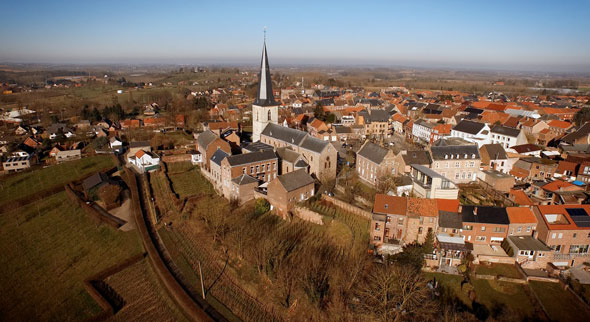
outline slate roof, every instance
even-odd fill
[[[505,151],[501,144],[486,144],[482,146],[482,149],[485,149],[488,155],[490,160],[502,160],[507,159],[507,156]]]
[[[267,54],[266,43],[264,42],[259,75],[259,81],[257,95],[254,104],[260,106],[273,106],[278,104],[275,101],[272,89],[272,82]]]
[[[134,141],[129,143],[129,148],[133,148],[140,147],[150,146],[150,142],[148,141]]]
[[[310,184],[314,184],[315,180],[307,173],[305,169],[301,169],[278,176],[277,178],[283,187],[289,192],[308,185]]]
[[[452,160],[463,159],[480,159],[479,149],[478,151],[477,145],[441,145],[437,146],[431,146],[432,159],[436,160],[440,160],[451,159],[451,155],[453,156]]]
[[[84,180],[82,184],[85,191],[87,191],[99,185],[100,185],[108,180],[108,176],[102,172],[98,172],[90,176]]]
[[[497,125],[492,127],[491,132],[511,137],[516,137],[520,134],[520,130],[508,127],[501,125]]]
[[[329,142],[318,139],[310,136],[306,136],[303,141],[299,146],[304,149],[319,153],[323,151],[326,146],[330,144]]]
[[[561,141],[573,144],[575,140],[581,138],[590,134],[590,122],[587,122],[574,132],[568,134],[561,138]]]
[[[299,146],[303,141],[308,134],[305,132],[271,123],[268,123],[264,129],[261,134],[276,139],[292,144]]]
[[[480,132],[485,126],[485,124],[477,122],[466,120],[464,119],[456,125],[453,129],[453,130],[471,134],[475,135],[476,134]]]
[[[530,236],[508,236],[507,238],[511,241],[518,250],[524,250],[545,251],[550,251],[551,249],[537,239]]]
[[[387,154],[388,150],[377,145],[369,141],[367,141],[357,153],[359,155],[377,164],[381,164],[384,158]]]
[[[458,213],[454,212],[443,211],[439,211],[439,226],[445,228],[461,229],[462,227],[462,215]]]
[[[272,146],[259,141],[248,144],[244,148],[244,149],[250,152],[254,152],[262,150],[274,150],[274,147]]]
[[[428,164],[429,166],[432,162],[431,156],[429,151],[422,150],[419,150],[415,151],[407,151],[406,155],[402,154],[402,157],[406,165],[413,164],[418,164],[423,165]]]
[[[244,185],[252,183],[258,183],[258,180],[248,175],[244,174],[241,175],[232,179],[232,183],[233,182],[239,185]]]
[[[297,160],[300,156],[300,154],[286,147],[280,147],[282,148],[277,148],[276,152],[279,158],[288,162],[293,163],[297,161]]]
[[[217,138],[217,137],[212,131],[209,130],[205,131],[198,135],[197,142],[200,147],[207,148],[207,146]]]
[[[229,155],[221,149],[217,149],[210,159],[212,162],[218,165],[221,165],[221,161]]]
[[[502,224],[509,225],[509,219],[505,208],[497,207],[485,207],[477,206],[479,207],[463,205],[462,208],[462,214],[461,212],[463,222],[472,223],[498,224]],[[477,208],[477,214],[473,211]]]
[[[261,151],[235,155],[227,156],[227,159],[231,167],[232,166],[236,166],[240,165],[269,160],[278,159],[274,151],[270,151]]]
[[[372,110],[370,114],[368,115],[367,119],[368,123],[375,122],[388,122],[389,118],[389,114],[387,111],[378,109],[376,110]]]

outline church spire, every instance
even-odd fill
[[[261,61],[261,67],[259,75],[259,83],[257,95],[254,104],[260,106],[272,106],[277,105],[274,99],[272,88],[272,83],[270,71],[267,54],[266,45],[266,28],[265,26],[264,35],[264,42]]]

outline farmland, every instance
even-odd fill
[[[36,170],[13,175],[6,178],[0,181],[0,205],[5,202],[19,198],[25,198],[47,189],[51,189],[65,184],[71,181],[96,172],[103,169],[108,169],[115,166],[114,159],[110,156],[94,156],[72,161]]]
[[[65,192],[61,192],[18,209],[0,215],[0,242],[2,254],[0,258],[0,266],[4,268],[0,281],[0,287],[7,296],[2,296],[0,300],[0,316],[7,320],[58,320],[63,321],[87,319],[100,312],[100,308],[86,292],[82,283],[86,278],[143,251],[142,245],[135,231],[123,232],[114,230],[93,220],[80,208],[66,198]]]
[[[167,321],[184,321],[185,318],[165,292],[160,288],[155,275],[147,259],[145,259],[123,270],[108,277],[104,280],[115,292],[123,298],[125,305],[110,319],[114,321],[144,320]]]

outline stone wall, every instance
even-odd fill
[[[162,161],[165,162],[169,163],[178,162],[182,162],[191,161],[191,155],[189,154],[176,154],[174,155],[168,155],[162,156]]]
[[[322,199],[332,203],[338,207],[339,207],[347,211],[371,220],[372,218],[372,213],[350,204],[324,194],[322,194]]]
[[[296,206],[293,210],[293,214],[297,217],[304,220],[315,224],[322,225],[323,225],[322,215],[309,209]]]

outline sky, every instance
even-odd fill
[[[97,64],[112,63],[135,64],[259,64],[263,40],[263,29],[267,26],[267,46],[271,65],[357,65],[459,68],[575,72],[590,72],[590,0],[579,1],[454,1],[398,0],[380,1],[288,1],[187,1],[174,0],[160,1],[79,1],[16,1],[0,0],[0,63],[21,63]]]

